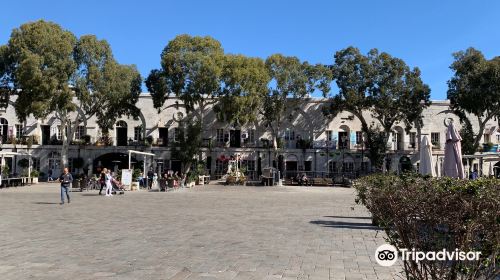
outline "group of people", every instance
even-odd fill
[[[310,183],[309,179],[305,173],[299,174],[301,173],[297,173],[296,178],[295,176],[295,181],[300,185],[306,185],[304,186],[310,185]]]
[[[142,173],[141,173],[138,179],[141,187],[144,187],[150,189],[159,187],[160,191],[166,190],[167,188],[174,189],[181,187],[185,187],[186,181],[186,174],[175,172],[171,170],[165,172],[159,180],[157,174],[151,169],[150,169],[145,179]],[[109,197],[113,195],[113,184],[120,185],[120,183],[113,176],[112,172],[104,167],[100,174],[98,181],[100,186],[99,195],[102,195],[103,188],[105,191],[105,196]],[[65,203],[65,196],[68,203],[70,203],[69,189],[73,181],[73,177],[68,168],[64,168],[62,173],[58,179],[61,184],[61,205]]]
[[[99,179],[100,188],[99,195],[103,194],[102,193],[103,188],[105,187],[105,196],[109,197],[114,195],[112,195],[112,193],[113,188],[112,185],[115,180],[112,175],[110,170],[106,169],[108,168],[103,168],[103,169],[100,174]]]
[[[169,188],[175,189],[180,187],[184,187],[186,182],[186,176],[185,174],[170,170],[166,171],[159,179],[158,174],[153,171],[153,169],[150,169],[147,174],[147,177],[144,177],[142,172],[138,178],[140,186],[149,189],[157,188],[158,186],[162,190],[166,190],[167,186]]]

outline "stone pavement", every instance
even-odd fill
[[[375,249],[384,242],[384,233],[371,226],[368,211],[354,203],[354,190],[343,188],[284,187],[247,187],[211,185],[165,193],[140,191],[112,197],[97,196],[97,191],[73,192],[71,204],[59,205],[59,186],[45,183],[33,186],[0,190],[0,279],[260,279],[388,279],[399,278],[400,267],[380,267],[374,260]]]

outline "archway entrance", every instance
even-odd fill
[[[100,173],[103,168],[106,168],[112,171],[116,169],[120,170],[121,169],[128,169],[128,154],[120,153],[108,153],[100,156],[95,159],[93,163],[93,173]],[[138,162],[135,157],[132,157],[132,163],[136,163],[136,166],[133,168],[138,168],[137,165]]]

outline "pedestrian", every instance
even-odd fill
[[[103,194],[102,193],[103,188],[105,187],[105,180],[107,169],[105,168],[101,171],[99,179],[100,188],[99,195]]]
[[[138,177],[137,178],[137,179],[139,183],[139,187],[142,188],[144,187],[144,177],[142,172],[140,172]]]
[[[73,180],[73,178],[67,167],[65,169],[64,167],[63,174],[59,177],[59,181],[61,184],[61,194],[60,192],[61,198],[61,203],[59,204],[63,205],[64,203],[64,195],[66,195],[68,203],[70,203],[70,198],[68,190]]]
[[[158,184],[158,177],[157,173],[154,173],[154,175],[152,181],[152,188],[156,188]]]
[[[106,192],[106,196],[113,196],[112,193],[112,178],[110,173],[110,169],[109,171],[108,169],[105,175]]]
[[[153,181],[154,173],[153,168],[150,168],[147,174],[147,186],[149,190],[150,188],[151,190]]]
[[[174,189],[177,189],[179,186],[179,182],[180,176],[179,178],[178,173],[176,170],[173,176],[173,181],[174,179],[173,185],[174,183]]]
[[[180,177],[181,186],[183,189],[186,185],[185,186],[186,182],[186,174],[182,173],[181,172]]]
[[[50,181],[48,182],[53,181],[52,175],[53,173],[52,169],[49,169],[48,172],[48,181]]]

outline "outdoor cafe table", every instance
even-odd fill
[[[206,175],[200,175],[199,177],[199,181],[200,185],[208,184],[209,182],[210,176]]]

